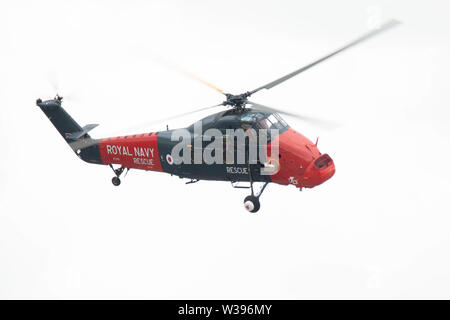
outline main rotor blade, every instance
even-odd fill
[[[368,32],[344,46],[321,58],[307,65],[284,76],[276,80],[266,84],[252,91],[250,91],[250,95],[259,91],[263,89],[269,89],[291,78],[332,57],[337,54],[370,38],[399,24],[401,23],[394,19],[385,23],[378,28]]]
[[[219,92],[220,93],[224,94],[223,90],[214,85],[209,82],[204,80],[196,75],[184,69],[179,66],[160,57],[153,59],[156,61],[162,64],[163,64],[169,68],[182,74],[195,80],[200,82],[205,85]]]
[[[330,129],[337,128],[338,124],[325,120],[324,120],[309,116],[301,115],[294,113],[289,112],[259,104],[254,102],[248,101],[248,103],[252,105],[254,109],[266,112],[273,113],[277,113],[285,115],[311,123],[311,124]]]
[[[184,116],[196,113],[202,111],[214,108],[223,105],[223,103],[219,104],[202,108],[186,112],[176,115],[156,120],[145,122],[123,129],[119,130],[122,132],[123,131],[137,130],[135,129],[143,128],[150,125],[164,122],[165,121],[176,119]]]
[[[175,119],[184,116],[198,112],[210,109],[224,105],[221,103],[216,105],[202,108],[187,112],[169,117],[164,118],[139,124],[124,129],[113,131],[115,132],[111,132],[106,136],[114,136],[121,132],[135,130],[154,124],[163,122],[169,120]],[[71,147],[77,149],[83,149],[93,145],[97,143],[101,139],[91,139],[85,140],[74,141],[70,143]]]

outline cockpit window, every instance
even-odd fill
[[[259,114],[255,113],[246,113],[241,116],[241,121],[244,122],[251,123],[256,121],[256,116]]]
[[[288,126],[284,120],[278,115],[278,114],[275,113],[271,114],[266,118],[260,121],[261,125],[265,128],[270,129],[275,129],[282,130],[288,128]]]
[[[258,123],[258,128],[261,129],[270,129],[271,125],[271,123],[267,118],[265,119],[261,119]]]
[[[241,127],[248,127],[250,126],[256,129],[273,129],[284,130],[289,127],[285,121],[276,113],[253,112],[251,113],[246,113],[241,116]]]
[[[283,123],[280,119],[282,118],[277,118],[275,114],[271,114],[266,120],[270,123],[269,128],[270,129],[277,129],[281,130],[282,129],[286,126],[284,122],[284,125]]]

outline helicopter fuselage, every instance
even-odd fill
[[[225,153],[229,151],[226,143],[222,146],[223,162],[207,164],[203,161],[199,163],[194,163],[193,154],[191,163],[176,164],[174,160],[173,149],[180,142],[172,137],[174,133],[178,129],[100,139],[97,145],[99,156],[102,164],[114,164],[127,168],[163,172],[194,180],[242,181],[267,182],[272,182],[284,185],[292,184],[299,188],[311,188],[322,183],[332,177],[335,171],[334,161],[327,155],[322,155],[317,146],[304,136],[285,124],[276,136],[264,146],[265,152],[270,153],[271,144],[277,144],[279,148],[277,158],[264,159],[252,164],[248,161],[248,139],[245,148],[247,155],[245,163],[238,163],[236,157],[227,162]],[[220,121],[214,121],[216,114],[202,120],[204,132],[212,126],[223,131],[224,137],[226,129],[238,129],[242,127],[244,122],[240,121],[253,113],[249,110],[239,113],[222,116]],[[275,166],[277,170],[268,175],[260,173],[263,166],[269,162]],[[194,134],[191,126],[185,129],[191,134],[191,139],[187,141],[187,146],[192,152],[195,147]],[[208,146],[209,141],[204,141],[200,146],[203,153]],[[238,145],[234,144],[233,148],[237,149]],[[271,114],[265,114],[266,118]],[[250,126],[253,124],[245,122]]]
[[[172,158],[171,151],[177,142],[171,141],[171,130],[165,131],[102,139],[98,142],[99,156],[103,164],[116,164],[127,168],[163,172],[186,178],[198,180],[239,181],[255,181],[263,182],[268,181],[284,185],[292,184],[299,188],[311,188],[324,182],[333,176],[335,172],[335,164],[327,154],[321,154],[316,145],[295,130],[289,129],[276,137],[279,144],[279,157],[278,162],[279,170],[271,175],[260,175],[261,164],[235,164],[231,163],[211,164],[174,164]]]
[[[265,182],[272,182],[284,185],[290,184],[300,188],[311,188],[320,184],[332,177],[335,172],[334,161],[326,154],[322,154],[314,143],[287,125],[279,115],[246,108],[241,110],[234,109],[210,115],[186,128],[97,139],[92,139],[84,128],[89,128],[94,125],[89,125],[82,128],[66,113],[58,99],[44,101],[38,100],[37,104],[44,112],[76,154],[83,160],[90,163],[108,165],[119,165],[123,169],[135,169],[162,172],[193,180],[201,180]],[[252,136],[248,136],[242,149],[245,153],[244,162],[238,160],[239,142],[230,144],[223,138],[222,161],[211,163],[194,161],[194,148],[200,149],[200,155],[207,151],[211,138],[206,135],[212,128],[227,138],[229,131],[253,129],[257,136],[253,137],[263,149],[265,157],[259,158],[252,163],[248,157]],[[174,133],[182,130],[187,134],[187,140],[183,142],[192,161],[188,163],[176,163],[174,149],[180,143],[179,139],[174,139]],[[261,129],[275,130],[269,141],[262,143],[258,134]],[[274,169],[270,174],[263,173],[262,169],[269,165]],[[278,147],[276,154],[272,153],[272,144]],[[231,159],[227,158],[226,153],[231,151]],[[200,132],[196,132],[197,125],[201,127]],[[196,142],[200,138],[200,145]]]

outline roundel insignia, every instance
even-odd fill
[[[273,165],[274,167],[273,175],[274,174],[278,173],[280,171],[281,167],[281,166],[278,160],[274,158],[270,158],[269,160],[269,164]]]
[[[273,158],[271,158],[268,160],[269,161],[264,163],[264,166],[261,170],[261,174],[266,175],[272,175],[277,174],[280,170],[280,165],[279,161]]]
[[[172,165],[173,163],[173,159],[171,155],[169,154],[166,155],[166,160],[169,165]]]

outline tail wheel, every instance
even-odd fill
[[[253,213],[257,212],[260,208],[260,203],[258,198],[252,195],[248,195],[244,200],[244,206],[246,210]]]
[[[112,184],[115,186],[119,186],[121,182],[121,180],[117,177],[113,177],[112,180]]]

